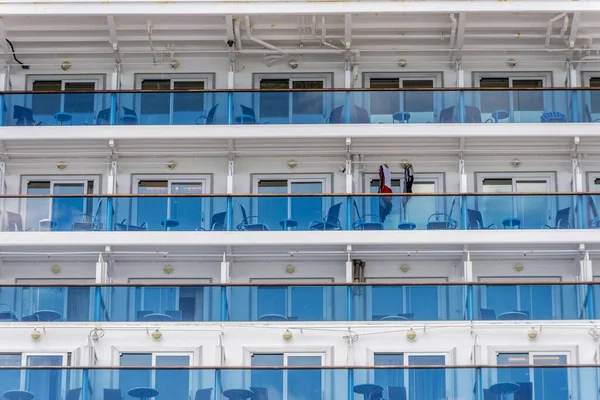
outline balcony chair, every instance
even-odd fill
[[[467,229],[477,229],[475,230],[484,229],[497,229],[497,226],[493,223],[486,226],[483,222],[482,215],[480,211],[471,209],[467,209],[468,219],[469,220]]]
[[[600,122],[600,119],[592,119],[592,115],[590,111],[589,107],[586,103],[584,106],[584,122]]]
[[[41,123],[36,123],[33,119],[33,111],[32,109],[16,105],[13,108],[13,119],[16,119],[15,125],[20,126],[32,126],[41,125]]]
[[[309,225],[309,230],[342,230],[341,224],[339,218],[340,208],[342,204],[341,202],[335,204],[329,208],[327,215],[322,221],[312,221]]]
[[[392,114],[392,120],[394,124],[395,122],[402,123],[409,123],[410,117],[411,119],[411,114],[407,112],[401,111],[399,111]]]
[[[254,394],[250,399],[251,400],[269,400],[268,393],[268,389],[263,387],[255,387],[251,386],[250,389]]]
[[[96,117],[96,125],[109,125],[110,123],[110,118],[111,110],[112,109],[108,108],[99,111]]]
[[[125,125],[135,125],[139,122],[138,121],[137,113],[133,110],[123,106],[123,110],[124,110],[123,114],[120,119],[122,124]]]
[[[487,309],[481,308],[480,310],[480,314],[481,320],[497,320],[496,314],[495,310],[491,309]]]
[[[442,212],[438,212],[433,214],[429,216],[427,224],[427,230],[452,230],[458,228],[458,222],[452,218],[453,211],[456,201],[456,197],[454,197],[451,204],[450,211],[448,214]]]
[[[370,117],[367,110],[363,108],[356,106],[352,106],[350,114],[350,123],[357,124],[363,123],[368,125],[370,122]],[[341,124],[346,123],[345,119],[346,117],[344,113],[344,106],[339,106],[331,110],[329,118],[327,119],[327,123],[332,124]]]
[[[546,228],[551,229],[571,229],[571,224],[569,223],[569,219],[571,207],[568,207],[557,211],[555,219],[555,226],[545,225],[542,226],[542,229]]]
[[[140,225],[135,225],[127,224],[127,220],[123,219],[120,223],[116,223],[115,226],[115,230],[118,231],[147,231],[147,224],[148,223],[144,222]]]
[[[3,231],[16,232],[20,232],[24,231],[23,226],[23,220],[21,214],[6,211],[4,214],[4,218],[2,228]],[[27,231],[34,231],[30,227]]]
[[[219,105],[219,103],[218,103],[212,107],[209,111],[206,116],[200,116],[196,118],[195,123],[200,126],[200,121],[205,120],[205,125],[213,125],[214,123],[216,111]]]
[[[492,112],[491,117],[486,120],[486,123],[498,123],[502,120],[507,119],[510,117],[510,113],[508,111],[502,110],[494,110],[496,111]]]
[[[57,222],[51,219],[41,219],[38,224],[38,228],[40,232],[45,231],[55,231],[58,225]]]
[[[70,390],[66,393],[65,400],[78,400],[81,398],[81,394],[82,388],[75,388]]]
[[[120,389],[104,389],[104,395],[103,399],[106,400],[123,400]]]
[[[194,400],[211,400],[212,398],[212,388],[204,388],[206,389],[201,389],[197,390],[195,395]]]
[[[237,225],[237,229],[241,231],[269,231],[268,227],[263,223],[261,218],[257,216],[248,216],[244,207],[240,203],[240,207],[242,215],[242,222]]]
[[[455,106],[452,106],[444,109],[440,112],[439,123],[459,123],[460,119],[458,115],[458,111]],[[464,123],[481,123],[481,113],[479,108],[471,106],[464,106]]]
[[[12,309],[9,305],[4,303],[0,303],[0,321],[18,321],[18,319]]]
[[[236,117],[235,120],[237,124],[256,124],[261,123],[257,121],[256,115],[254,109],[243,105],[240,105],[241,111],[242,109],[242,114]]]
[[[182,321],[182,311],[180,310],[165,310],[165,314],[170,317],[173,321]]]
[[[388,390],[389,400],[407,400],[406,389],[405,387],[401,386],[388,386]]]
[[[595,201],[592,195],[588,195],[587,199],[589,208],[592,215],[592,219],[589,222],[589,228],[594,229],[600,228],[600,217],[598,213],[597,208],[595,204]]]
[[[227,212],[221,212],[213,215],[211,218],[209,231],[225,231],[226,229],[226,221]],[[195,231],[208,231],[202,227],[198,227]]]
[[[567,122],[567,118],[565,114],[559,112],[553,111],[549,112],[546,112],[541,115],[540,120],[543,123],[556,123]]]
[[[382,219],[377,215],[373,214],[366,214],[363,216],[361,216],[359,208],[355,200],[353,198],[353,202],[358,218],[358,220],[353,223],[353,230],[384,230]]]
[[[99,217],[102,205],[104,199],[100,198],[96,207],[96,209],[93,215],[87,214],[80,214],[80,221],[73,222],[72,227],[72,231],[98,231],[102,230],[103,226],[99,219]]]

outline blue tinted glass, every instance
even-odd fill
[[[271,314],[276,314],[282,316],[287,317],[287,288],[283,287],[257,287],[257,318]]]
[[[167,219],[167,209],[169,200],[168,197],[141,197],[134,199],[134,205],[137,201],[137,208],[134,215],[136,215],[135,221],[127,221],[128,223],[140,226],[146,222],[148,229],[156,231],[165,229],[161,223]],[[167,181],[146,181],[139,183],[138,190],[138,194],[168,194]]]
[[[119,387],[123,396],[127,400],[131,400],[136,397],[130,397],[128,393],[131,389],[141,387],[150,387],[151,381],[151,370],[142,370],[128,369],[126,370],[119,370]],[[121,354],[120,365],[133,367],[138,366],[152,366],[152,355],[147,353],[143,354],[126,353]]]
[[[520,310],[526,312],[533,319],[553,319],[553,290],[551,286],[547,285],[524,285],[519,287],[521,305],[520,306]]]
[[[41,220],[49,218],[49,206],[52,199],[46,198],[29,198],[26,203],[26,224],[25,229],[29,229],[38,230],[40,225]],[[50,182],[29,182],[27,189],[27,195],[50,195]]]
[[[170,197],[170,214],[169,219],[177,221],[178,226],[171,228],[175,230],[193,231],[202,226],[202,222],[204,218],[210,218],[210,216],[204,214],[203,201],[202,197]],[[171,187],[171,193],[179,195],[197,195],[203,193],[203,188],[201,183],[173,183]]]
[[[298,286],[296,287],[290,287],[292,307],[291,306],[292,317],[296,318],[301,321],[320,321],[324,319],[324,287],[314,287]]]
[[[517,296],[517,286],[506,286],[502,285],[496,286],[488,285],[485,289],[486,308],[495,311],[496,318],[504,313],[518,311]]]
[[[438,310],[438,287],[432,286],[413,286],[409,287],[406,287],[407,292],[408,308],[406,312],[414,315],[414,320],[437,320],[440,318]]]
[[[568,379],[568,372],[567,368],[534,368],[534,378],[535,400],[553,399],[560,400],[566,400],[570,398],[569,394]],[[567,361],[565,355],[535,355],[533,358],[533,365],[566,365]]]
[[[322,371],[317,369],[310,370],[287,370],[288,380],[287,397],[290,399],[318,399],[322,398]],[[321,365],[321,357],[317,356],[290,356],[288,358],[288,365],[296,367],[309,366],[315,367]]]
[[[251,390],[255,392],[266,392],[268,399],[278,400],[283,399],[283,370],[251,370]],[[283,354],[252,354],[252,366],[283,366]]]
[[[62,387],[62,375],[65,371],[52,369],[45,370],[27,370],[26,390],[30,392],[37,398],[41,398],[51,400],[60,400]],[[61,366],[63,362],[62,356],[29,356],[27,359],[27,365],[36,367],[47,366]]]
[[[171,370],[155,370],[155,389],[159,392],[159,396],[162,395],[174,399],[185,399],[190,397],[190,370],[179,370],[173,369]],[[156,356],[156,366],[161,367],[185,367],[190,365],[190,356]]]
[[[417,400],[426,398],[431,399],[441,399],[446,398],[446,370],[441,369],[411,369],[408,374],[410,399]],[[445,356],[408,356],[409,365],[445,365]]]
[[[20,388],[20,379],[21,371],[17,370],[7,370],[0,370],[0,393],[4,393],[8,391],[19,390]],[[21,366],[22,355],[20,354],[0,354],[0,367],[9,366]]]
[[[383,398],[393,399],[394,394],[400,392],[406,393],[404,378],[405,370],[401,369],[374,369],[374,384],[378,385],[384,388],[384,395],[387,391],[388,396]],[[377,366],[400,366],[404,365],[404,354],[382,354],[375,354],[374,363]]]
[[[90,296],[92,289],[85,287],[69,287],[67,290],[67,305],[66,320],[71,321],[89,321],[91,316],[90,313]]]
[[[73,222],[80,220],[81,216],[86,213],[85,207],[86,203],[85,199],[81,197],[77,198],[54,198],[52,201],[52,219],[56,224],[55,230],[62,231],[71,231]],[[85,185],[81,183],[55,183],[53,189],[53,195],[66,195],[85,194]]]
[[[397,316],[405,313],[403,295],[404,291],[404,287],[382,286],[372,286],[372,302],[373,306],[372,315],[372,320],[380,320],[385,317],[390,316]]]
[[[299,229],[307,229],[312,221],[316,221],[321,222],[323,218],[323,198],[319,196],[320,197],[291,197],[291,210],[290,215],[298,224]],[[291,187],[291,193],[296,194],[319,194],[323,192],[323,186],[321,182],[292,182]]]

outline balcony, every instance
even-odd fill
[[[592,88],[580,89],[444,89],[439,88],[414,90],[337,89],[323,90],[153,91],[39,92],[0,92],[0,126],[131,125],[229,125],[252,124],[365,124],[534,123],[560,123],[595,122],[600,119],[599,91]]]
[[[435,356],[414,356],[403,365],[346,368],[322,367],[320,357],[309,357],[297,366],[293,357],[289,357],[290,366],[255,366],[243,368],[203,368],[182,366],[182,362],[190,363],[185,357],[164,356],[161,365],[144,367],[144,360],[152,365],[151,355],[140,354],[135,357],[124,357],[121,363],[128,363],[118,368],[66,369],[52,363],[52,357],[44,356],[30,357],[47,362],[44,367],[14,367],[7,361],[0,371],[0,392],[8,399],[23,399],[72,400],[85,399],[102,400],[163,398],[204,400],[281,399],[365,400],[370,399],[436,399],[489,400],[513,398],[517,399],[572,400],[585,400],[598,399],[598,366],[566,366],[564,356],[534,358],[534,365],[528,365],[527,356],[522,363],[517,353],[508,359],[507,365],[458,367],[441,365]]]
[[[349,321],[376,323],[408,323],[414,321],[508,321],[561,320],[581,320],[600,319],[600,284],[564,283],[468,283],[382,283],[378,284],[329,284],[325,285],[305,284],[238,284],[220,285],[216,284],[194,285],[133,285],[3,286],[0,295],[0,322],[60,322],[64,321],[95,322],[323,322]]]
[[[77,231],[183,231],[359,231],[382,230],[390,231],[431,230],[487,230],[594,229],[600,227],[600,216],[596,204],[600,199],[596,193],[558,193],[437,194],[415,193],[409,195],[395,193],[383,195],[376,194],[270,195],[122,195],[106,196],[90,195],[82,196],[74,195],[40,196],[28,195],[4,197],[4,219],[1,231]]]

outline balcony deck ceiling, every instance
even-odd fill
[[[114,148],[109,147],[109,139],[56,139],[50,140],[43,134],[44,128],[16,128],[32,131],[40,130],[38,139],[6,139],[2,141],[2,154],[10,160],[29,159],[79,158],[108,160],[113,152],[121,158],[134,157],[181,157],[196,158],[225,157],[232,155],[238,157],[299,157],[324,156],[333,160],[344,160],[347,153],[368,156],[407,156],[439,158],[444,156],[455,157],[461,154],[466,157],[499,156],[515,156],[522,155],[567,157],[576,150],[580,154],[592,158],[600,156],[600,137],[582,137],[579,144],[575,146],[573,137],[487,137],[483,135],[479,137],[444,137],[443,133],[436,137],[401,136],[397,135],[390,137],[365,137],[351,138],[349,147],[344,137],[268,138],[177,138],[118,139],[118,135],[114,136]],[[88,136],[80,133],[79,138]]]
[[[482,61],[495,54],[505,59],[508,54],[515,56],[520,62],[529,59],[540,61],[584,57],[600,49],[600,7],[592,1],[509,2],[503,3],[489,1],[467,2],[454,1],[436,2],[294,2],[294,7],[279,8],[274,4],[269,8],[269,2],[220,2],[213,7],[207,2],[204,8],[193,7],[201,2],[189,2],[189,15],[133,15],[114,12],[68,15],[79,11],[83,14],[92,1],[53,3],[3,2],[0,35],[4,34],[12,43],[21,61],[32,64],[58,58],[57,63],[64,58],[86,60],[90,63],[106,60],[108,66],[114,60],[114,49],[118,49],[123,63],[144,60],[158,63],[167,62],[174,57],[181,59],[205,55],[229,57],[230,50],[226,40],[236,40],[233,50],[239,55],[263,55],[292,54],[308,59],[316,53],[321,61],[343,61],[345,49],[360,51],[360,59],[387,56],[401,58],[405,52],[412,60],[437,58],[447,61],[451,55],[459,55],[466,60],[477,58]],[[361,5],[387,7],[391,11],[351,13],[352,6]],[[322,5],[333,7],[344,5],[348,11],[318,13]],[[244,5],[265,8],[261,13],[244,12]],[[145,13],[145,6],[128,3],[138,14]],[[97,3],[108,7],[125,5],[116,1]],[[516,11],[525,3],[529,3],[531,12]],[[250,36],[267,42],[273,47],[267,50],[261,42],[254,41]],[[236,19],[239,23],[241,39],[235,36]],[[549,24],[550,20],[561,14],[565,10],[567,15]],[[219,5],[229,7],[229,12],[217,12]],[[0,49],[9,53],[11,48],[2,43]],[[179,2],[168,2],[160,5],[166,8]],[[476,5],[484,4],[483,9],[475,11]],[[472,11],[465,8],[465,4],[475,6]]]

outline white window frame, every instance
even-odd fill
[[[145,74],[135,74],[135,88],[141,91],[142,81],[147,80],[169,80],[170,89],[169,112],[169,124],[173,124],[174,109],[174,95],[173,91],[175,82],[204,82],[204,90],[210,90],[214,88],[214,74]],[[200,116],[208,112],[213,105],[214,102],[210,92],[206,92],[204,100],[204,112]],[[135,110],[138,116],[141,115],[141,99],[139,96],[135,96],[136,100],[139,98],[134,107]]]
[[[191,183],[198,183],[202,185],[202,194],[210,194],[212,191],[212,174],[177,175],[157,174],[132,174],[132,194],[138,194],[140,181],[167,181],[167,191],[166,196],[171,194],[172,184]],[[203,208],[201,217],[203,226],[210,223],[210,219],[212,216],[212,199],[206,198],[207,209]],[[130,206],[129,215],[131,218],[131,224],[137,224],[145,222],[143,221],[137,221],[138,197],[133,197]],[[167,203],[166,218],[170,218],[171,206],[170,208],[171,197],[167,197],[168,201]],[[208,223],[206,217],[208,214]]]
[[[537,283],[542,282],[547,283],[549,285],[562,283],[562,277],[550,277],[546,276],[540,277],[529,276],[519,277],[514,276],[506,277],[499,277],[495,276],[493,277],[479,277],[477,281],[484,283],[489,283],[513,281],[520,284],[525,284],[528,282]],[[562,291],[561,292],[562,286],[552,286],[552,318],[555,319],[561,315]],[[487,308],[487,291],[481,291],[480,293],[484,294],[481,303],[482,308]],[[517,310],[513,310],[517,312],[520,308],[521,297],[519,289],[517,292]]]
[[[137,285],[142,288],[141,299],[142,306],[144,303],[144,294],[145,290],[144,283],[155,283],[168,284],[169,280],[180,282],[184,281],[187,284],[198,283],[198,286],[203,286],[212,283],[212,278],[179,278],[175,279],[163,278],[128,278],[128,284]],[[202,311],[204,317],[210,316],[210,310],[211,295],[212,291],[208,289],[208,291],[203,288],[202,299],[203,304]],[[136,309],[135,298],[130,297],[129,311],[129,315],[136,316]],[[175,282],[174,285],[169,287],[176,287],[176,302],[175,306],[179,309],[179,300],[180,288]],[[133,292],[132,296],[135,296],[135,288],[133,288]]]
[[[439,88],[443,87],[443,72],[417,72],[413,73],[383,72],[363,72],[363,88],[371,88],[371,79],[399,79],[399,85],[398,89],[402,89],[404,81],[424,80],[429,80],[433,81],[433,88]],[[433,99],[433,108],[432,110],[434,122],[436,121],[439,116],[439,111],[443,108],[443,104],[441,103],[442,97],[434,94],[438,92],[434,92]],[[405,111],[404,107],[405,105],[404,92],[401,90],[398,92],[400,109],[396,111]],[[362,106],[368,111],[369,115],[373,115],[370,108],[371,102],[367,100],[371,97],[362,97],[365,102]],[[376,92],[369,92],[371,96]]]
[[[287,367],[287,361],[289,356],[308,356],[312,357],[317,356],[321,357],[322,363],[321,367],[332,366],[332,361],[333,347],[327,346],[295,346],[292,352],[289,348],[270,346],[272,347],[247,347],[243,346],[243,367],[250,367],[252,364],[252,354],[279,354],[283,355],[283,364]],[[321,370],[322,393],[325,394],[324,398],[329,398],[328,393],[333,393],[334,388],[332,378],[333,370]],[[243,375],[242,387],[249,387],[251,384],[251,370],[247,370]],[[287,387],[287,370],[284,370],[283,379],[283,396],[282,400],[288,400]]]
[[[190,351],[162,349],[159,351],[146,350],[146,351],[141,350],[131,351],[119,351],[118,358],[123,354],[151,354],[151,365],[147,367],[156,367],[156,357],[173,356],[182,357],[187,356],[189,360],[189,366],[194,366],[194,361],[196,357],[195,350]],[[193,370],[190,369],[188,373],[190,394],[190,398],[193,398],[193,395],[199,387],[201,380],[196,377]],[[156,370],[151,370],[150,379],[150,386],[155,387],[156,383]],[[117,387],[119,386],[119,374],[118,371],[114,375],[115,379],[114,380]],[[113,354],[116,348],[113,347]]]
[[[515,191],[517,181],[547,181],[548,187],[548,192],[552,193],[556,192],[557,178],[556,172],[510,172],[475,172],[476,193],[480,193],[484,194],[483,189],[483,183],[485,179],[512,179],[512,193],[518,194],[519,192]],[[558,196],[553,200],[548,198],[548,214],[546,220],[549,225],[556,215],[558,207]],[[513,213],[517,207],[516,203],[517,199],[513,197]],[[477,196],[475,199],[477,210],[479,206]],[[570,214],[574,215],[574,210],[572,209]]]
[[[528,354],[529,365],[533,365],[533,356],[566,356],[565,368],[567,369],[568,387],[569,398],[577,398],[576,394],[578,390],[576,383],[572,376],[572,371],[567,367],[572,364],[577,364],[576,356],[578,350],[578,346],[566,346],[571,349],[567,350],[564,345],[554,350],[549,346],[536,346],[536,350],[525,350],[533,348],[522,346],[503,346],[497,347],[488,347],[489,356],[493,359],[493,363],[488,363],[488,365],[497,365],[497,358],[498,354]],[[483,387],[488,387],[493,383],[498,382],[497,369],[489,369],[487,376],[483,375],[483,381],[488,380],[487,384],[483,382]],[[533,376],[531,376],[532,392],[535,393],[535,389]]]
[[[445,361],[444,366],[454,365],[454,360],[456,360],[456,347],[440,346],[436,344],[428,345],[428,351],[409,351],[389,345],[383,345],[369,346],[367,349],[367,355],[368,365],[375,367],[375,354],[403,354],[403,366],[409,366],[408,361],[410,356],[443,356]],[[447,398],[456,398],[456,381],[455,376],[458,370],[451,368],[444,368],[446,372],[446,394]],[[367,382],[374,382],[374,369],[368,370]],[[405,379],[407,394],[407,398],[409,398],[408,380],[406,376]],[[408,374],[408,370],[404,370],[404,374]]]
[[[542,80],[542,88],[553,87],[553,76],[552,72],[546,72],[542,71],[538,72],[528,72],[524,71],[516,72],[494,72],[476,71],[472,73],[472,86],[475,88],[480,88],[480,78],[507,78],[509,81],[509,88],[506,90],[512,90],[514,80]],[[553,111],[553,96],[551,91],[545,91],[543,97],[543,108],[542,112]],[[510,104],[508,112],[510,113],[510,117],[512,119],[515,111],[513,98],[512,94],[509,98]],[[481,92],[476,90],[475,95],[476,103],[481,111]]]
[[[322,184],[322,194],[327,194],[332,192],[332,178],[331,174],[252,174],[252,193],[258,194],[259,190],[258,185],[260,180],[272,180],[287,181],[287,193],[291,195],[291,184],[297,182],[318,182]],[[334,197],[323,197],[322,203],[324,207],[322,211],[322,215],[325,216],[329,208],[333,203]],[[251,211],[252,215],[258,215],[258,202],[255,198],[251,198]],[[292,218],[291,211],[291,197],[287,197],[288,204],[287,207],[287,218]]]
[[[404,285],[413,282],[418,282],[431,283],[433,286],[442,282],[448,282],[448,277],[420,277],[410,278],[388,277],[373,277],[365,279],[366,283],[397,283],[400,285]],[[446,320],[448,313],[449,301],[448,285],[439,285],[437,290],[438,292],[438,318],[441,320]],[[366,297],[366,317],[368,321],[372,321],[373,301],[373,286],[367,286]],[[406,287],[403,287],[402,292],[404,308],[406,307],[407,299]],[[409,312],[404,309],[403,311]]]
[[[21,194],[26,195],[28,182],[50,182],[50,192],[49,196],[53,196],[54,190],[54,186],[57,184],[83,184],[85,189],[87,187],[87,183],[92,180],[93,186],[92,194],[99,194],[100,190],[101,179],[101,175],[21,175],[20,192]],[[24,227],[26,226],[27,218],[26,212],[27,208],[26,206],[27,198],[23,198],[19,203],[19,212],[21,215]],[[49,198],[48,218],[52,218],[52,199]]]
[[[313,283],[317,286],[324,284],[329,284],[334,282],[334,278],[298,278],[286,279],[282,281],[283,277],[281,278],[250,278],[250,283],[254,284],[267,283],[265,284],[280,283],[283,285],[289,285],[286,289],[286,318],[291,316],[292,306],[292,294],[289,286],[293,286],[298,283],[304,284],[308,283],[312,284]],[[323,308],[322,312],[323,318],[326,321],[331,319],[333,310],[326,305],[333,303],[327,301],[328,299],[332,299],[334,295],[333,286],[328,286],[323,288]],[[251,294],[250,313],[252,320],[257,321],[259,316],[257,311],[258,299],[258,286],[251,286]]]
[[[594,192],[594,182],[596,179],[600,180],[600,172],[596,171],[588,171],[587,173],[586,171],[587,179],[587,188],[589,192]]]
[[[84,75],[66,75],[27,75],[26,80],[26,86],[28,91],[33,91],[33,83],[36,81],[61,81],[61,92],[56,92],[61,95],[60,112],[64,111],[64,107],[65,95],[60,93],[65,92],[65,83],[90,82],[94,82],[94,90],[104,90],[105,88],[106,77],[104,74]],[[109,105],[102,103],[106,95],[102,94],[95,94],[94,99],[94,106],[93,113],[95,118],[99,110]],[[26,104],[27,107],[32,108],[33,96],[27,96]]]
[[[64,367],[69,366],[69,354],[73,352],[56,352],[52,353],[40,352],[21,352],[21,365],[23,368],[27,368],[27,364],[28,358],[32,356],[40,357],[49,356],[47,357],[58,356],[62,356],[62,366]],[[26,383],[27,369],[21,370],[20,386],[20,390],[26,391]],[[65,389],[67,386],[67,374],[63,373],[61,381],[61,393],[64,398],[65,394]],[[75,376],[71,376],[71,379],[74,380]]]
[[[256,90],[260,88],[260,84],[263,79],[288,79],[288,88],[291,89],[294,81],[323,81],[323,117],[328,118],[331,111],[331,97],[330,92],[326,92],[326,90],[332,88],[332,82],[333,78],[331,73],[306,73],[288,74],[276,73],[272,74],[266,73],[255,73],[253,76],[253,86]],[[261,104],[260,99],[260,92],[255,92],[253,96],[253,104],[255,113],[257,118],[260,118],[260,108]],[[293,95],[290,91],[288,103],[288,120],[292,122],[293,114]]]

